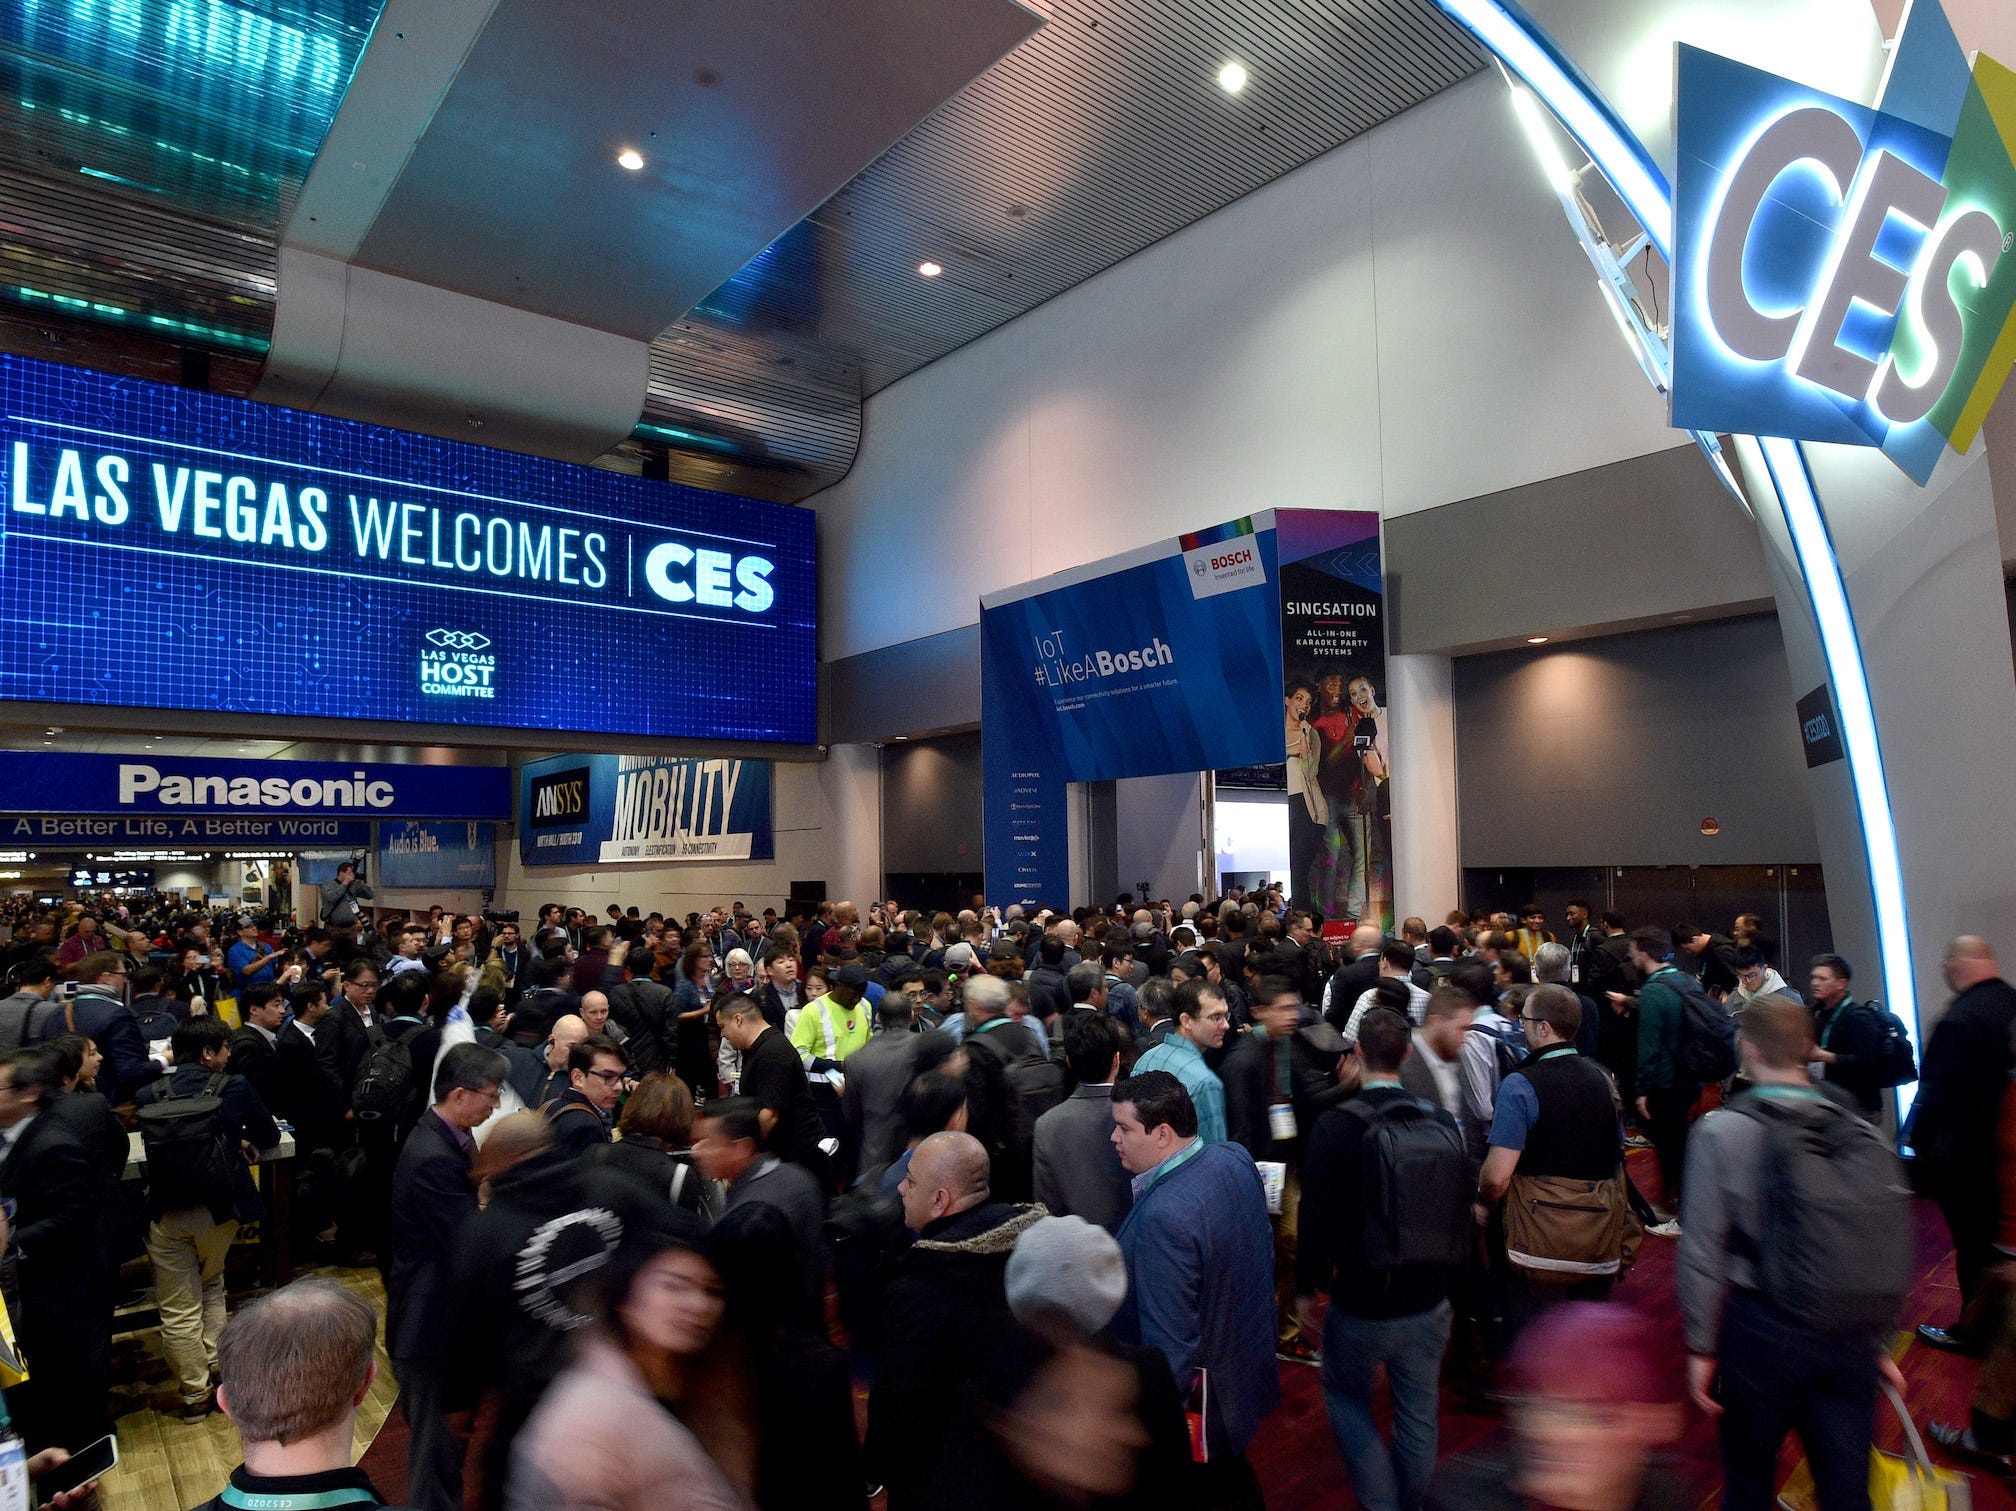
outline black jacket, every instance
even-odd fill
[[[930,1511],[970,1503],[968,1479],[984,1462],[986,1404],[1008,1393],[1002,1378],[1023,1345],[1005,1296],[1005,1270],[1016,1239],[1044,1215],[1043,1209],[992,1202],[929,1224],[898,1262],[882,1297],[877,1333],[881,1351],[876,1380],[869,1399],[867,1447],[871,1477],[887,1485],[889,1511]]]
[[[1825,1080],[1849,1093],[1863,1116],[1873,1119],[1881,1116],[1884,1060],[1884,1031],[1874,1009],[1846,997],[1832,1010],[1815,1009],[1815,1039],[1820,1046],[1838,1057],[1826,1067]]]
[[[1278,1047],[1257,1030],[1239,1037],[1222,1058],[1217,1071],[1224,1086],[1228,1137],[1244,1145],[1256,1160],[1298,1162],[1310,1132],[1320,1114],[1348,1097],[1348,1090],[1337,1085],[1332,1065],[1298,1031],[1288,1039],[1288,1100],[1295,1111],[1298,1137],[1276,1142],[1270,1128],[1270,1109],[1277,1097]]]
[[[647,977],[635,977],[623,983],[620,970],[610,972],[619,979],[606,983],[602,988],[610,1003],[612,1017],[628,1036],[625,1045],[630,1073],[639,1076],[672,1068],[677,1038],[673,1006],[673,990]]]
[[[280,1073],[276,1050],[260,1030],[248,1025],[235,1030],[229,1042],[228,1072],[244,1078],[258,1094],[263,1104],[277,1115],[286,1115],[279,1110]]]
[[[0,1194],[16,1201],[12,1247],[18,1258],[18,1278],[23,1314],[17,1321],[28,1336],[48,1325],[60,1331],[79,1314],[108,1308],[105,1292],[108,1276],[98,1240],[98,1213],[107,1196],[107,1185],[86,1144],[63,1119],[44,1111],[36,1114],[0,1163]]]
[[[1916,1154],[1914,1176],[1928,1195],[1979,1199],[1996,1206],[1995,1171],[1998,1111],[2010,1070],[2010,1029],[2016,1021],[2016,987],[1993,977],[1958,995],[1935,1027],[1923,1055],[1921,1075],[1907,1137]]]
[[[1297,1293],[1329,1292],[1335,1305],[1352,1317],[1379,1319],[1418,1315],[1440,1304],[1448,1295],[1448,1273],[1428,1266],[1376,1271],[1365,1268],[1363,1241],[1365,1224],[1364,1139],[1369,1124],[1354,1112],[1340,1108],[1325,1115],[1312,1131],[1302,1169],[1302,1199],[1295,1268]],[[1360,1092],[1360,1103],[1368,1108],[1397,1101],[1419,1102],[1398,1086],[1379,1085]],[[1435,1106],[1434,1116],[1454,1126],[1447,1112]]]
[[[472,1399],[484,1386],[497,1386],[504,1396],[528,1408],[569,1360],[581,1297],[567,1295],[566,1271],[614,1248],[625,1230],[646,1219],[654,1206],[649,1194],[623,1174],[550,1148],[492,1177],[489,1204],[469,1217],[457,1235],[448,1293],[450,1352],[460,1382],[458,1393]]]
[[[336,1065],[335,1036],[329,1030],[326,1017],[311,1039],[299,1023],[290,1022],[281,1030],[275,1053],[277,1110],[294,1126],[299,1146],[305,1151],[336,1147],[343,1133],[349,1093]]]
[[[609,1127],[602,1115],[584,1095],[570,1086],[542,1107],[552,1132],[554,1151],[572,1159],[610,1141]]]
[[[478,1210],[470,1159],[447,1124],[430,1109],[407,1137],[394,1170],[391,1198],[391,1264],[387,1276],[386,1350],[393,1359],[442,1360],[453,1338],[450,1275],[462,1228]]]

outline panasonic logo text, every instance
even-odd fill
[[[390,808],[396,799],[391,782],[370,779],[366,771],[356,770],[350,779],[311,779],[167,775],[149,764],[120,764],[117,799],[122,807],[138,805],[142,796],[152,798],[149,806],[215,809],[220,808]]]

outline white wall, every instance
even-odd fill
[[[1212,892],[1203,875],[1202,782],[1196,773],[1124,779],[1115,783],[1115,832],[1119,890],[1138,891],[1137,882],[1149,881],[1149,896],[1182,899],[1201,888]]]
[[[867,403],[862,448],[850,476],[817,497],[824,559],[823,655],[833,659],[975,622],[979,594],[1273,505],[1413,511],[1675,445],[1660,404],[1631,362],[1562,215],[1516,127],[1505,87],[1489,74],[1475,78],[1241,200],[878,394]],[[878,587],[883,566],[923,539],[966,543],[933,558],[932,592],[892,596]]]
[[[767,862],[674,865],[632,864],[575,868],[521,865],[516,838],[500,838],[498,908],[516,908],[529,919],[549,900],[599,913],[612,901],[678,915],[740,900],[759,911],[766,906],[784,907],[793,880],[825,880],[831,899],[851,898],[864,904],[880,889],[880,806],[878,753],[873,746],[834,746],[824,763],[776,763],[773,784],[775,860]]]

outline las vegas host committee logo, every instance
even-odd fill
[[[422,695],[495,698],[496,657],[486,653],[492,642],[480,632],[437,628],[427,631],[419,662],[419,687]]]

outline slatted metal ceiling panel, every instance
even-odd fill
[[[0,299],[38,313],[87,319],[194,346],[263,354],[271,328],[276,294],[276,250],[271,236],[190,215],[148,198],[95,185],[80,177],[54,178],[0,164]]]
[[[701,307],[756,328],[783,331],[859,361],[863,393],[870,393],[1467,76],[1483,65],[1482,55],[1426,0],[1254,0],[1235,6],[1200,0],[1072,0],[1051,9],[1051,23],[900,142],[791,235],[804,243],[791,258],[759,259]],[[1235,97],[1217,86],[1217,69],[1235,58],[1250,70],[1250,83]],[[926,258],[945,267],[940,279],[922,280],[915,269]]]
[[[673,479],[796,502],[843,476],[857,448],[861,398],[1467,76],[1484,61],[1427,0],[1071,0],[1046,7],[1051,22],[655,341],[639,434],[606,460],[630,470],[666,454]],[[47,34],[0,30],[0,137],[0,298],[27,314],[80,318],[215,351],[263,351],[274,304],[274,233],[307,165],[301,148],[244,141],[225,154],[211,139],[234,122],[208,108],[229,93],[189,57],[144,81],[193,112],[174,129],[139,138],[129,85],[104,73],[116,50],[87,55],[65,41],[60,69],[35,56]],[[337,39],[343,78],[378,0],[242,0],[282,27],[320,28]],[[319,141],[314,111],[296,118],[284,88],[259,111]],[[1215,83],[1219,66],[1235,57],[1251,71],[1245,92],[1230,97]],[[130,184],[80,174],[92,154]],[[226,159],[257,165],[254,185],[216,165]],[[935,281],[915,272],[927,257],[946,269]]]

